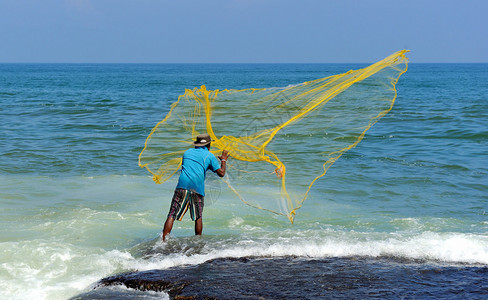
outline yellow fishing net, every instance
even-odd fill
[[[399,78],[407,69],[408,60],[405,55],[407,49],[393,54],[380,61],[365,68],[286,87],[236,90],[207,90],[205,86],[185,91],[171,107],[170,112],[152,130],[139,157],[139,165],[146,168],[153,176],[155,183],[163,183],[180,170],[183,153],[189,148],[196,135],[207,132],[215,140],[211,146],[211,152],[218,156],[224,148],[230,155],[224,182],[243,202],[251,206],[287,216],[292,223],[297,209],[301,207],[317,179],[323,177],[332,164],[348,150],[356,146],[362,139],[369,128],[392,109],[397,94],[395,86]]]

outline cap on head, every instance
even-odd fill
[[[205,146],[209,144],[213,141],[207,133],[203,134],[201,134],[196,137],[196,141],[193,142],[193,145],[196,146]]]

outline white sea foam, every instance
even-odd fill
[[[318,239],[305,237],[271,240],[246,240],[241,243],[231,243],[217,247],[206,253],[191,255],[176,253],[163,256],[156,256],[152,259],[146,260],[134,260],[132,268],[140,270],[163,269],[188,264],[193,265],[202,263],[215,258],[255,256],[260,257],[272,257],[295,256],[309,258],[346,257],[358,256],[379,257],[396,257],[409,259],[458,264],[463,263],[488,265],[488,237],[470,234],[426,232],[415,236],[404,237],[393,234],[388,239],[370,239],[366,236],[354,234],[349,238],[339,237],[322,238]]]
[[[176,266],[199,264],[215,258],[252,256],[267,257],[297,256],[313,259],[317,258],[363,256],[376,257],[396,257],[457,264],[464,263],[488,265],[488,237],[485,232],[486,223],[477,221],[476,228],[466,227],[470,222],[456,219],[454,215],[444,219],[429,217],[417,218],[404,215],[394,219],[385,219],[377,224],[369,221],[374,217],[359,219],[353,224],[349,216],[353,207],[352,202],[347,205],[330,203],[328,208],[345,215],[344,220],[340,222],[332,218],[332,212],[324,220],[323,213],[304,209],[303,213],[311,220],[308,224],[304,218],[292,226],[284,220],[227,200],[206,209],[205,230],[201,245],[195,247],[180,236],[192,234],[193,221],[176,222],[173,233],[177,237],[173,241],[181,246],[175,250],[168,250],[168,245],[156,241],[154,251],[149,256],[137,255],[127,249],[144,239],[150,239],[160,231],[174,185],[154,188],[147,178],[109,177],[97,178],[97,186],[92,179],[69,178],[63,179],[38,178],[18,181],[11,179],[4,187],[24,191],[21,197],[13,197],[14,201],[4,201],[3,225],[5,234],[0,241],[0,250],[2,257],[0,264],[0,299],[65,299],[86,291],[101,278],[126,271],[137,270],[164,269]],[[32,182],[36,182],[37,189],[31,190]],[[113,198],[114,190],[121,191]],[[36,194],[41,190],[43,197]]]
[[[169,300],[170,298],[169,294],[164,292],[146,291],[141,291],[130,288],[128,288],[123,285],[113,285],[115,286],[100,287],[99,286],[95,292],[97,296],[97,299],[116,299],[121,296],[119,295],[124,293],[125,299],[146,299]]]
[[[122,272],[133,270],[165,269],[176,266],[201,264],[209,260],[218,258],[255,256],[260,257],[272,257],[295,256],[313,259],[335,257],[367,256],[372,257],[396,257],[434,262],[452,263],[456,264],[461,263],[488,265],[488,237],[479,234],[424,232],[416,235],[409,235],[394,233],[375,233],[341,232],[328,229],[323,233],[313,234],[313,230],[294,235],[287,231],[254,238],[242,236],[226,241],[203,239],[203,249],[194,253],[182,251],[163,255],[166,245],[158,241],[154,245],[154,254],[149,258],[138,258],[126,251],[77,246],[64,242],[47,242],[40,240],[5,242],[0,245],[5,260],[0,266],[0,299],[64,299],[86,291],[101,278]],[[184,242],[184,238],[174,238],[173,243]],[[241,224],[240,219],[234,219],[235,225]],[[184,248],[192,245],[180,245]]]
[[[117,250],[105,251],[99,249],[77,248],[70,244],[64,243],[48,243],[37,240],[29,241],[2,243],[0,246],[5,262],[0,265],[0,299],[64,299],[77,294],[85,288],[103,276],[107,276],[117,271],[127,270],[130,262],[134,260],[129,253]]]
[[[398,234],[386,234],[381,236],[372,234],[349,232],[328,232],[328,234],[315,237],[308,235],[290,236],[278,238],[271,237],[254,239],[246,238],[232,241],[212,243],[203,239],[205,247],[200,252],[193,254],[184,251],[168,254],[156,251],[154,255],[148,259],[135,257],[127,251],[77,247],[68,243],[48,243],[38,240],[2,243],[0,246],[6,260],[0,266],[0,299],[65,299],[88,290],[96,282],[102,278],[117,273],[133,270],[165,269],[176,266],[201,264],[209,260],[218,258],[255,256],[260,257],[272,257],[295,256],[313,259],[335,257],[367,256],[372,257],[397,257],[435,262],[453,263],[488,264],[488,240],[486,236],[471,234],[426,232],[408,237]],[[164,250],[167,245],[156,241],[154,249]]]

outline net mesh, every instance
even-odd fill
[[[380,61],[365,68],[285,87],[236,90],[207,90],[205,86],[186,90],[171,107],[170,112],[152,130],[139,157],[139,165],[152,173],[155,183],[163,183],[180,170],[183,152],[188,149],[197,135],[208,132],[214,141],[211,146],[211,152],[219,156],[222,150],[227,150],[231,156],[227,165],[227,174],[223,179],[229,188],[246,204],[286,216],[293,222],[297,210],[302,206],[315,182],[326,174],[327,170],[348,150],[356,146],[363,138],[367,130],[392,109],[397,94],[395,86],[399,78],[407,69],[408,60],[405,55],[406,49],[391,55]]]

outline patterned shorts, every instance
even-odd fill
[[[204,197],[197,193],[189,190],[177,188],[174,193],[171,204],[170,210],[168,216],[174,219],[181,221],[186,212],[190,209],[190,216],[193,221],[200,219],[202,215],[204,203]]]

